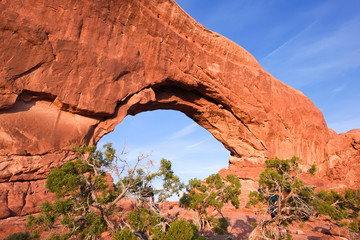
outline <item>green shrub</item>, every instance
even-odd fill
[[[256,228],[258,224],[255,222],[250,222],[251,227],[254,229]]]
[[[148,210],[145,208],[139,208],[130,213],[128,217],[129,223],[132,229],[145,237],[146,232],[148,231],[152,234],[158,234],[159,229],[158,228],[160,222],[161,224],[161,218],[153,211]]]
[[[341,227],[346,227],[350,224],[349,223],[345,221],[341,221],[339,225]]]
[[[30,240],[30,234],[27,232],[18,232],[13,234],[12,234],[3,239],[4,240]]]
[[[358,221],[354,221],[349,224],[349,229],[354,232],[359,232],[360,230],[359,231],[359,226]]]
[[[208,209],[210,208],[219,212],[220,213],[225,203],[231,204],[238,209],[240,203],[239,196],[241,193],[241,184],[239,178],[238,178],[231,174],[230,174],[222,178],[220,174],[214,174],[205,179],[205,183],[198,179],[193,179],[189,180],[189,184],[186,186],[187,192],[180,200],[180,204],[187,209],[195,211],[197,217],[196,222],[201,224],[198,227],[202,230],[209,228],[213,226],[218,226],[216,233],[226,231],[227,225],[224,229],[225,220],[221,220],[221,224],[214,222],[214,215],[208,215]]]
[[[130,229],[123,229],[123,230],[115,232],[113,239],[114,240],[137,240],[137,237],[132,233]]]
[[[291,234],[287,232],[286,235],[286,240],[292,240],[292,235]]]
[[[69,234],[65,234],[51,233],[49,237],[46,239],[51,240],[66,240],[70,239],[70,235]]]
[[[226,234],[228,232],[227,229],[229,225],[229,223],[226,218],[222,218],[215,220],[215,224],[216,224],[214,228],[215,233],[219,234],[220,235]]]
[[[187,240],[198,239],[199,231],[198,232],[198,227],[194,225],[194,224],[183,219],[179,219],[181,220],[177,220],[170,224],[170,227],[166,233],[164,238],[162,239],[165,240],[172,240],[176,239]]]
[[[331,190],[328,194],[328,192],[324,190],[319,192],[315,194],[315,199],[313,202],[316,209],[320,214],[327,215],[331,217],[334,220],[341,221],[339,220],[345,219],[349,217],[349,210],[347,206],[346,207],[346,202],[345,197],[338,193],[338,192]]]
[[[316,174],[316,170],[317,170],[316,164],[312,164],[310,169],[308,171],[312,177],[313,176]]]
[[[203,236],[198,236],[200,237],[196,238],[196,240],[207,240],[209,239]]]

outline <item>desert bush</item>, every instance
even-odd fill
[[[317,193],[313,203],[318,213],[329,216],[334,220],[340,220],[349,218],[356,219],[359,217],[360,205],[360,190],[354,190],[346,189],[344,194],[339,193],[333,190],[329,192],[324,190]]]
[[[138,239],[137,236],[132,233],[130,229],[126,228],[116,232],[115,233],[113,237],[113,240],[136,240]]]
[[[161,239],[162,240],[171,240],[175,239],[190,240],[198,239],[199,235],[199,231],[197,226],[194,225],[194,224],[183,219],[179,219],[181,220],[177,220],[170,224],[170,228],[168,230]]]
[[[311,167],[308,171],[312,177],[313,176],[316,174],[316,170],[317,170],[316,164],[312,164],[314,165],[311,165]]]
[[[14,233],[10,235],[3,239],[4,240],[31,240],[30,235],[28,232],[16,232],[18,233]]]
[[[354,221],[349,224],[349,229],[354,232],[358,233],[360,230],[359,229],[359,225],[358,221]]]
[[[239,179],[233,175],[228,174],[225,178],[220,176],[220,174],[214,174],[205,179],[204,183],[198,179],[191,179],[186,187],[187,192],[180,200],[181,206],[183,206],[187,209],[192,209],[195,213],[195,224],[202,230],[207,229],[216,229],[216,232],[227,232],[226,228],[228,225],[227,220],[222,216],[221,210],[225,203],[231,203],[235,208],[239,208],[240,201],[239,196],[241,193],[241,184]],[[213,215],[208,214],[209,209],[216,210],[223,218],[216,220]]]

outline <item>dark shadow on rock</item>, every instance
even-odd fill
[[[256,219],[252,217],[246,216],[247,218],[248,223],[251,224],[252,222],[256,222]],[[250,224],[250,226],[251,226],[251,225]]]
[[[307,239],[310,240],[317,240],[321,238],[322,237],[316,236],[308,236]]]
[[[230,232],[233,232],[236,239],[246,239],[253,230],[252,225],[251,227],[251,222],[256,222],[256,219],[252,218],[247,216],[247,220],[246,221],[242,220],[236,220],[232,225]]]
[[[331,235],[329,229],[328,228],[320,227],[315,227],[314,230],[315,231],[319,232],[324,234]]]

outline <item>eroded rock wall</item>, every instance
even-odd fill
[[[42,184],[50,169],[73,157],[71,145],[83,143],[95,143],[105,134],[111,131],[127,115],[155,109],[172,109],[181,111],[212,133],[232,154],[229,169],[250,182],[253,178],[240,175],[241,169],[259,169],[264,159],[276,156],[286,158],[296,155],[304,160],[304,166],[315,163],[320,166],[323,175],[335,167],[328,161],[344,149],[349,147],[343,137],[328,130],[322,114],[305,95],[271,77],[247,51],[226,38],[203,27],[188,15],[173,0],[97,0],[90,1],[56,0],[52,1],[38,0],[2,0],[0,4],[0,48],[0,172],[0,218],[37,212],[40,201],[33,201],[28,199],[42,199],[47,196]],[[359,156],[359,149],[349,154],[337,155],[336,164],[343,164],[351,156]],[[12,204],[13,199],[22,199],[16,204]]]

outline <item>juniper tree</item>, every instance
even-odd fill
[[[324,190],[320,191],[316,193],[314,201],[313,201],[316,211],[320,214],[329,216],[332,219],[338,221],[345,219],[353,219],[349,226],[350,230],[355,232],[359,232],[358,221],[359,221],[360,203],[360,189],[357,190],[345,189],[344,195],[333,190],[328,192]]]
[[[63,226],[65,230],[63,233],[57,235],[56,238],[69,238],[76,235],[82,239],[96,239],[105,231],[109,231],[114,232],[128,227],[124,213],[115,210],[121,199],[130,196],[137,198],[142,206],[146,205],[150,212],[156,205],[150,201],[146,201],[147,195],[150,185],[155,179],[159,179],[163,181],[162,189],[154,193],[159,195],[159,199],[163,201],[167,197],[178,191],[181,186],[179,178],[173,174],[170,161],[162,159],[160,169],[155,172],[151,172],[152,162],[148,159],[149,155],[140,155],[133,163],[124,158],[125,153],[124,149],[118,156],[110,144],[104,145],[104,150],[96,150],[96,146],[82,146],[75,149],[79,155],[77,159],[65,163],[59,168],[54,168],[47,177],[46,186],[50,193],[54,193],[57,199],[54,203],[44,202],[41,206],[41,215],[37,217],[29,216],[28,221],[28,227],[33,230],[39,230],[46,229],[50,230],[59,224]],[[112,189],[106,179],[106,174],[112,173],[116,179],[116,183]],[[116,215],[117,221],[114,220]]]
[[[200,227],[200,231],[206,228],[214,228],[215,231],[220,234],[227,232],[228,223],[222,214],[221,210],[225,203],[231,203],[235,208],[239,208],[240,201],[239,196],[241,193],[241,184],[239,179],[233,175],[228,175],[224,178],[219,175],[221,174],[214,174],[206,178],[204,182],[196,178],[190,180],[187,186],[187,192],[180,200],[181,205],[188,209],[195,211],[195,222]],[[221,219],[215,220],[214,216],[208,214],[208,209],[216,210],[222,217]]]
[[[277,158],[268,160],[265,161],[266,167],[264,171],[260,174],[259,185],[259,190],[250,192],[248,206],[253,205],[257,206],[259,210],[267,208],[267,213],[272,216],[270,220],[265,220],[259,223],[251,234],[249,239],[256,239],[256,235],[264,237],[278,239],[282,238],[280,231],[281,227],[298,220],[304,221],[308,220],[313,213],[314,209],[312,205],[314,194],[314,187],[307,186],[297,177],[300,172],[299,166],[300,160],[296,156],[290,159],[282,160]]]

